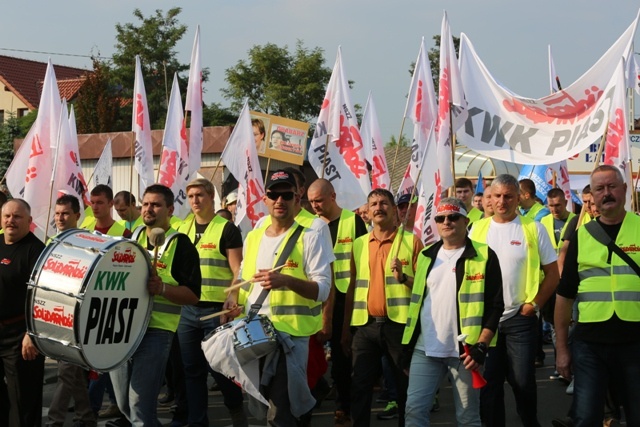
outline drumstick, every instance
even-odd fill
[[[228,287],[224,289],[224,293],[228,293],[241,287],[249,283],[252,283],[253,279],[249,279],[244,281]],[[277,271],[283,268],[286,264],[284,264],[267,271],[270,272],[268,273]]]
[[[165,232],[161,227],[156,227],[151,230],[148,236],[148,240],[150,244],[154,246],[154,250],[153,267],[155,271],[157,265],[158,253],[159,247],[165,243]]]
[[[200,320],[203,321],[226,314],[237,309],[241,309],[244,307],[242,306],[238,306],[234,309],[227,309],[201,317]]]

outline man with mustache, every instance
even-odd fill
[[[351,395],[351,413],[354,427],[369,426],[373,384],[380,372],[380,361],[383,354],[387,356],[396,377],[398,413],[398,425],[403,427],[407,387],[407,378],[401,369],[402,346],[401,341],[407,319],[414,273],[418,256],[423,245],[409,230],[398,233],[394,197],[388,190],[377,188],[368,195],[369,215],[372,219],[373,231],[355,240],[351,260],[351,275],[346,297],[342,342],[344,351],[352,354],[353,364]]]
[[[561,279],[557,292],[555,315],[557,357],[556,362],[558,372],[567,379],[574,374],[574,386],[573,421],[575,426],[589,426],[602,424],[605,398],[609,384],[614,387],[624,409],[627,425],[640,425],[640,371],[636,356],[640,350],[640,282],[637,265],[640,261],[640,218],[632,212],[626,212],[625,207],[627,185],[620,170],[615,166],[601,165],[591,173],[591,194],[600,216],[578,229],[574,235],[568,248]],[[573,331],[573,342],[570,349],[568,343],[568,332],[573,303],[578,300],[578,322]],[[627,257],[619,256],[616,245]]]
[[[491,183],[493,216],[475,222],[470,234],[471,240],[489,245],[496,253],[500,262],[503,284],[504,310],[498,328],[498,340],[496,346],[489,349],[485,367],[485,377],[488,383],[481,391],[481,405],[484,423],[488,426],[505,426],[504,385],[505,379],[512,385],[518,413],[524,426],[539,426],[537,418],[537,396],[535,372],[535,362],[537,343],[537,330],[539,310],[547,302],[559,280],[555,251],[543,226],[532,219],[517,214],[520,186],[515,177],[503,173]],[[544,279],[540,280],[540,268],[544,273]]]

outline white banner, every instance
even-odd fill
[[[162,145],[163,145],[158,182],[168,187],[173,191],[174,197],[174,215],[183,220],[191,209],[187,202],[186,191],[186,186],[189,181],[188,150],[186,140],[186,130],[184,126],[184,119],[180,91],[178,84],[177,74],[175,74],[170,98]]]
[[[557,162],[577,154],[599,139],[604,133],[611,106],[617,90],[624,89],[624,80],[621,89],[616,74],[622,57],[629,57],[637,20],[625,32],[591,69],[570,86],[561,91],[539,99],[520,97],[496,82],[477,55],[471,43],[465,34],[461,34],[460,55],[460,67],[465,96],[468,103],[468,117],[464,125],[457,133],[458,141],[475,151],[492,158],[523,164],[547,164]]]
[[[371,92],[370,91],[363,115],[361,126],[361,134],[365,151],[365,157],[367,161],[371,166],[371,185],[372,189],[381,188],[387,189],[391,191],[391,186],[388,168],[384,151],[384,146],[379,125],[377,113]]]
[[[439,203],[443,189],[440,171],[436,168],[431,167],[437,162],[437,156],[434,130],[428,136],[427,148],[421,166],[422,170],[420,178],[420,188],[416,215],[413,232],[423,243],[426,246],[436,242],[439,238],[438,231],[434,220],[437,204]]]
[[[145,88],[141,70],[140,57],[136,55],[136,63],[134,89],[134,98],[133,107],[132,128],[135,138],[134,148],[135,158],[135,168],[139,175],[139,192],[138,197],[141,199],[145,189],[155,182],[152,145],[150,122]]]
[[[113,188],[113,181],[112,174],[113,176],[112,153],[112,140],[109,138],[97,163],[96,164],[93,179],[94,185],[98,185],[102,184]],[[141,198],[142,194],[137,194]]]
[[[195,177],[198,170],[200,168],[203,144],[203,111],[202,88],[202,70],[200,56],[200,28],[198,24],[192,52],[188,85],[186,94],[185,111],[190,111],[190,125],[189,142],[188,147],[190,176]]]
[[[322,106],[317,120],[316,127],[308,152],[308,159],[314,170],[319,177],[323,177],[331,182],[337,194],[336,202],[343,208],[350,210],[354,210],[364,204],[371,188],[366,163],[364,148],[358,127],[356,115],[351,101],[349,85],[342,64],[340,47]]]
[[[427,148],[429,132],[435,128],[438,112],[430,65],[428,56],[423,37],[415,66],[405,110],[405,117],[411,119],[414,126],[411,150],[412,154],[397,192],[398,197],[403,194],[410,194],[418,178],[418,174]],[[434,157],[432,165],[438,165],[438,160]]]
[[[265,193],[257,151],[253,134],[253,129],[247,102],[245,102],[237,123],[221,155],[222,160],[233,176],[239,183],[235,224],[239,226],[244,234],[252,229],[260,218],[268,214],[268,210],[263,200],[264,193]]]

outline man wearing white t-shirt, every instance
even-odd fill
[[[309,337],[322,328],[322,302],[328,298],[331,287],[331,264],[335,259],[332,249],[327,250],[316,231],[299,225],[295,220],[295,207],[299,202],[295,179],[290,173],[280,170],[271,174],[267,182],[264,200],[270,212],[270,224],[260,228],[256,228],[247,235],[240,275],[243,280],[251,280],[246,303],[247,308],[254,304],[263,290],[270,290],[258,313],[268,315],[280,337],[278,341],[280,354],[270,366],[263,366],[260,391],[272,403],[268,415],[270,425],[304,426],[309,425],[311,412],[316,402],[311,395],[306,379],[306,371],[309,343]],[[281,265],[276,265],[290,238],[293,243],[293,248]],[[232,293],[227,299],[224,308],[233,309],[237,306],[237,296]],[[238,309],[228,314],[233,317],[240,314]],[[294,236],[299,227],[303,230],[298,238]]]
[[[436,209],[435,220],[441,240],[422,251],[419,255],[408,318],[402,341],[405,345],[403,361],[406,365],[410,361],[410,371],[406,412],[406,426],[429,427],[431,403],[444,375],[448,373],[454,389],[457,424],[463,426],[480,426],[480,390],[472,387],[472,371],[483,365],[488,348],[495,344],[494,335],[504,308],[501,270],[496,254],[485,244],[471,241],[467,236],[467,226],[469,221],[464,203],[456,198],[445,198],[440,201]],[[470,347],[468,356],[457,338],[461,333],[466,335],[466,342]]]
[[[481,399],[483,422],[488,426],[505,426],[504,389],[504,379],[508,381],[514,392],[517,411],[524,426],[539,426],[537,418],[537,394],[535,378],[535,361],[537,338],[537,318],[540,309],[554,292],[559,280],[556,254],[547,233],[541,224],[517,214],[519,195],[519,183],[513,176],[505,174],[498,176],[491,184],[494,216],[474,223],[470,236],[472,240],[488,244],[496,253],[500,262],[503,280],[504,312],[500,320],[497,345],[489,350],[485,366],[485,377],[488,383],[482,390]],[[544,274],[544,279],[540,280],[540,269]]]

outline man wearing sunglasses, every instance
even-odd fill
[[[444,375],[449,373],[456,396],[456,416],[458,425],[480,426],[480,390],[472,387],[472,371],[483,365],[487,350],[491,344],[501,315],[504,308],[500,267],[496,254],[485,244],[471,241],[467,236],[468,219],[465,205],[457,198],[445,198],[440,201],[436,209],[435,220],[441,240],[423,250],[419,256],[407,323],[403,337],[405,365],[410,361],[408,395],[406,410],[406,426],[429,427],[431,403]],[[467,335],[466,342],[470,347],[469,356],[464,356],[464,349],[457,338],[461,334]]]
[[[293,249],[283,264],[276,265],[288,241],[299,226],[295,220],[296,208],[300,201],[294,176],[283,169],[271,173],[267,182],[265,195],[263,199],[269,210],[269,224],[251,231],[246,237],[240,276],[243,280],[251,280],[246,303],[247,308],[254,304],[264,289],[270,290],[258,313],[268,316],[279,335],[281,354],[263,366],[261,384],[268,384],[261,390],[264,396],[271,401],[268,417],[270,425],[303,426],[309,425],[312,410],[316,402],[309,389],[306,378],[306,370],[310,336],[322,329],[322,302],[328,298],[331,287],[331,264],[335,258],[331,250],[327,251],[318,232],[306,227],[295,241]],[[224,308],[233,308],[237,300],[235,295],[230,294]],[[240,315],[239,309],[228,314],[234,316]]]
[[[346,297],[342,342],[344,351],[353,355],[353,369],[351,393],[351,411],[354,426],[369,426],[373,385],[380,372],[380,359],[385,354],[391,364],[396,378],[398,415],[398,426],[404,426],[404,414],[407,386],[407,378],[401,370],[400,360],[402,356],[402,337],[407,318],[417,258],[422,248],[422,243],[409,231],[398,232],[394,196],[387,190],[379,188],[368,194],[369,214],[373,223],[373,231],[355,240],[351,262],[351,275]],[[351,325],[355,329],[352,335]]]
[[[518,413],[524,426],[539,426],[537,418],[537,396],[535,372],[535,360],[537,348],[537,330],[539,311],[553,293],[559,281],[556,252],[543,225],[527,217],[517,215],[520,186],[516,178],[508,174],[498,175],[491,185],[494,214],[491,218],[482,219],[474,223],[470,236],[472,240],[488,245],[497,254],[501,268],[505,309],[499,323],[497,345],[489,349],[485,370],[485,377],[488,383],[481,391],[483,422],[490,426],[505,426],[504,385],[505,378],[513,388]],[[544,279],[540,280],[540,269],[544,274]]]

